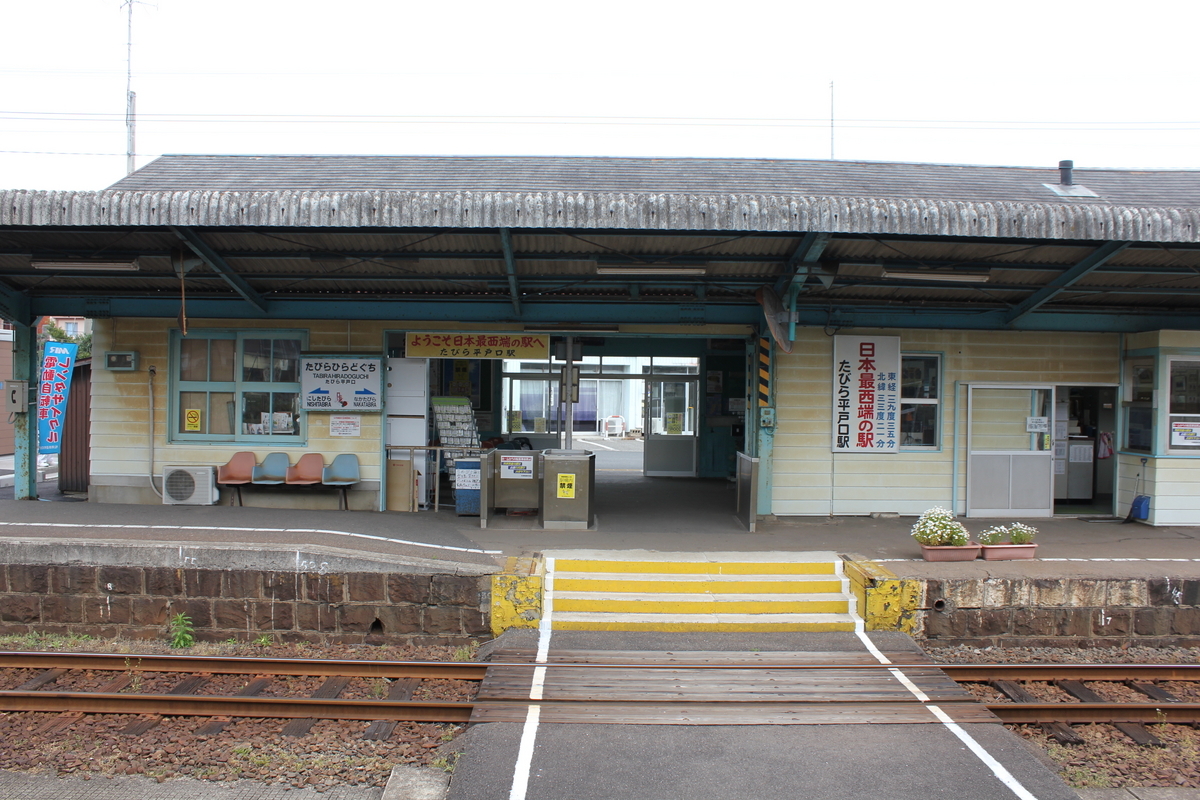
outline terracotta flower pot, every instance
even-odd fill
[[[932,562],[969,561],[976,559],[980,554],[981,545],[973,542],[964,546],[932,546],[921,544],[922,556],[924,560]]]
[[[983,560],[1011,560],[1034,559],[1038,543],[1023,544],[1001,543],[992,545],[982,545]]]

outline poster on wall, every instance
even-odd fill
[[[1194,447],[1200,445],[1200,421],[1189,421],[1185,422],[1171,421],[1171,446],[1190,446]]]
[[[300,358],[301,366],[301,383],[302,409],[308,411],[334,411],[357,412],[382,410],[382,356],[305,356]]]
[[[66,410],[77,352],[78,344],[47,341],[44,347],[38,383],[39,387],[37,404],[38,412],[38,454],[56,454],[61,453],[62,427],[66,414]]]
[[[335,437],[361,437],[361,416],[357,415],[343,415],[335,414],[330,416],[329,421],[329,435]]]
[[[875,453],[898,453],[899,435],[899,405],[900,339],[894,336],[837,336],[833,337],[832,451],[836,452]]]

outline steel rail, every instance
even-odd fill
[[[1051,681],[1056,680],[1101,681],[1146,680],[1200,680],[1200,664],[1000,664],[938,664],[939,668],[956,681],[971,682],[982,682],[992,680]]]
[[[216,716],[270,718],[301,718],[446,722],[468,722],[474,708],[474,703],[416,701],[356,700],[338,699],[125,694],[101,693],[0,691],[0,708],[12,712],[77,712],[93,714],[153,714],[167,716]]]
[[[531,661],[455,662],[382,661],[164,655],[102,654],[0,651],[0,668],[85,669],[156,672],[210,672],[218,674],[260,674],[368,677],[413,677],[482,680],[490,666],[510,668],[544,666],[553,668],[611,670],[735,670],[758,669],[787,670],[940,670],[957,681],[976,682],[1001,679],[1016,680],[1200,680],[1200,664],[973,664],[921,662],[913,663],[847,663],[829,662],[793,663],[762,660],[739,662],[607,662],[551,661],[539,664]]]
[[[482,680],[489,665],[476,662],[425,662],[258,658],[250,657],[218,657],[167,655],[124,655],[36,652],[0,652],[0,668],[80,669],[149,672],[208,672],[216,674],[258,674],[395,678],[406,677]]]
[[[1064,723],[1109,723],[1138,722],[1146,724],[1172,723],[1183,724],[1200,722],[1200,703],[1090,703],[1065,702],[1061,703],[985,703],[986,708],[1006,723],[1022,724],[1059,722]]]

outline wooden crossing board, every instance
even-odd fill
[[[906,689],[891,671],[866,652],[593,651],[555,651],[545,669],[541,708],[541,721],[571,723],[711,725],[934,723],[939,720]],[[472,722],[524,721],[536,666],[526,663],[490,666],[478,692]],[[905,665],[903,674],[956,722],[1000,722],[997,718],[923,655],[907,651],[887,655],[894,661]],[[533,656],[527,651],[503,650],[492,655],[497,662],[529,662]],[[703,669],[702,664],[737,664],[733,669]],[[596,665],[592,667],[555,666],[555,662]],[[668,668],[646,668],[645,664],[659,664]]]

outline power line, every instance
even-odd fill
[[[141,121],[163,124],[215,124],[241,122],[269,124],[322,124],[415,125],[452,124],[594,126],[729,127],[796,128],[829,126],[829,119],[783,118],[759,118],[547,116],[388,115],[323,114],[139,114]],[[1074,131],[1117,132],[1123,131],[1180,132],[1200,129],[1200,121],[1104,122],[969,120],[897,120],[863,119],[839,119],[839,127],[868,130]],[[103,112],[44,112],[0,111],[0,119],[13,121],[90,122],[125,122],[125,116]]]

